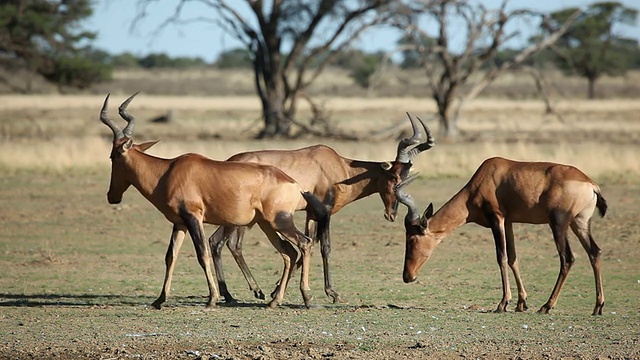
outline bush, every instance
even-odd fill
[[[82,56],[73,56],[71,57],[62,57],[54,60],[52,70],[46,73],[42,74],[48,81],[55,83],[60,87],[72,87],[81,89],[85,89],[94,84],[111,80],[112,74],[112,67],[106,64],[94,61]]]
[[[126,52],[121,54],[113,56],[111,60],[111,63],[114,68],[139,68],[139,63],[138,58],[134,55],[128,52]]]
[[[246,49],[241,48],[237,48],[229,51],[224,52],[220,54],[216,62],[216,66],[221,69],[230,68],[253,68],[253,63],[251,58],[252,54]]]
[[[369,88],[371,84],[371,78],[375,73],[381,61],[381,55],[377,54],[368,54],[363,57],[361,62],[353,67],[350,73],[350,77],[355,81],[355,83],[363,88]]]

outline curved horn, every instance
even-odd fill
[[[110,92],[106,97],[103,104],[102,108],[100,112],[100,120],[112,130],[114,138],[114,141],[120,139],[124,137],[124,132],[112,121],[114,120],[109,119],[107,114],[108,102],[110,96]]]
[[[409,163],[411,159],[409,156],[409,152],[408,147],[415,144],[419,143],[420,139],[422,136],[422,132],[420,128],[411,115],[407,111],[407,115],[411,123],[413,131],[413,135],[409,138],[406,138],[400,141],[398,145],[396,160],[395,161],[402,163]]]
[[[119,113],[122,118],[127,121],[127,125],[122,131],[124,135],[129,138],[133,137],[133,132],[135,125],[135,117],[128,113],[126,109],[136,95],[138,95],[140,91],[138,91],[125,100],[119,107]]]
[[[415,173],[403,180],[394,187],[394,191],[399,202],[403,204],[408,208],[408,212],[405,219],[408,220],[416,220],[420,219],[420,214],[418,211],[414,201],[412,197],[401,188],[406,186],[412,182],[417,178],[418,173]]]
[[[425,130],[427,137],[426,141],[420,144],[408,151],[409,162],[417,155],[423,151],[427,150],[431,148],[435,145],[435,140],[429,128],[420,118],[416,116],[416,117],[422,125]]]

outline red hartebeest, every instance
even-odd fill
[[[105,100],[99,118],[113,131],[112,163],[111,178],[107,199],[110,204],[120,203],[124,192],[132,185],[174,225],[165,260],[166,269],[163,287],[159,297],[152,305],[159,309],[169,294],[175,262],[187,230],[191,236],[197,253],[198,260],[205,273],[209,288],[209,299],[206,307],[212,307],[219,297],[219,291],[211,273],[211,252],[203,231],[203,223],[231,226],[250,226],[257,223],[283,257],[284,267],[281,280],[282,286],[269,305],[275,308],[282,300],[298,254],[292,243],[300,249],[303,264],[300,287],[305,304],[308,308],[311,296],[308,282],[310,253],[312,241],[295,228],[292,216],[297,209],[306,208],[323,223],[328,221],[329,211],[317,198],[303,190],[293,179],[277,168],[268,165],[212,160],[197,154],[185,154],[172,159],[157,158],[144,152],[158,141],[134,144],[132,138],[135,119],[125,110],[137,93],[123,102],[119,109],[120,116],[128,122],[127,126],[122,130],[107,116],[108,94]]]
[[[387,220],[394,221],[397,210],[397,204],[394,188],[409,172],[412,159],[421,152],[430,149],[435,143],[428,126],[419,118],[415,119],[407,113],[413,129],[413,136],[399,141],[396,158],[393,162],[380,162],[353,160],[341,156],[333,149],[324,145],[316,145],[295,150],[270,150],[247,152],[234,155],[227,160],[259,163],[276,166],[296,180],[304,190],[311,192],[321,199],[332,199],[323,201],[335,203],[331,213],[335,213],[350,203],[378,192],[384,205],[384,215]],[[226,286],[222,265],[221,255],[222,247],[226,243],[255,296],[261,299],[265,298],[262,291],[253,277],[243,257],[241,243],[246,228],[225,226],[218,229],[210,238],[218,282],[222,294],[229,303],[235,301]],[[330,246],[329,231],[327,222],[326,236],[320,237],[325,283],[325,293],[333,299],[334,303],[338,301],[339,297],[332,287],[329,269],[329,260]],[[314,235],[313,215],[307,212],[306,235]]]
[[[572,166],[546,162],[520,162],[496,157],[485,160],[464,187],[434,214],[431,203],[421,218],[412,199],[401,188],[414,178],[409,178],[401,183],[397,190],[398,200],[409,208],[405,219],[406,245],[403,279],[407,283],[415,280],[420,269],[429,258],[432,252],[445,236],[464,224],[473,222],[492,230],[502,281],[503,296],[495,312],[504,312],[511,299],[507,265],[512,269],[518,289],[517,312],[527,309],[526,300],[527,294],[520,276],[514,241],[512,223],[549,224],[560,259],[560,272],[549,299],[540,309],[540,313],[548,313],[555,306],[570,269],[575,260],[568,242],[568,228],[573,231],[588,254],[595,277],[596,301],[593,314],[601,315],[604,302],[601,272],[600,249],[591,235],[590,224],[594,209],[598,208],[600,216],[605,216],[607,204],[601,193],[599,186],[580,170]]]

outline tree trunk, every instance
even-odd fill
[[[588,99],[595,99],[596,95],[595,94],[595,85],[597,78],[597,77],[590,76],[589,78],[588,76]]]
[[[290,137],[291,120],[287,115],[284,109],[284,105],[286,101],[284,86],[284,81],[280,75],[281,69],[277,66],[267,66],[266,64],[280,64],[280,54],[272,51],[268,57],[265,53],[263,45],[258,39],[254,43],[257,48],[256,55],[254,62],[254,78],[257,94],[261,98],[264,127],[258,134],[256,138],[260,139],[282,137]]]
[[[440,126],[440,132],[441,136],[445,139],[452,139],[458,136],[459,132],[457,126],[457,116],[451,116],[451,107],[452,93],[450,91],[441,96],[435,95],[434,98],[437,104],[438,108],[438,115]]]
[[[263,92],[259,92],[262,101],[263,111],[264,129],[258,134],[257,138],[262,139],[267,138],[288,137],[290,136],[291,124],[292,122],[284,108],[285,100],[286,102],[284,91],[280,90],[284,87],[277,84],[283,81],[276,77],[273,81],[267,82],[266,87]]]
[[[263,101],[263,110],[264,128],[257,136],[258,139],[284,137],[288,137],[290,134],[291,121],[286,116],[282,108],[283,101],[275,99],[264,99],[267,101]]]
[[[456,124],[452,117],[447,113],[440,113],[439,111],[439,116],[441,128],[441,134],[444,139],[451,140],[456,138],[459,134],[459,132]]]

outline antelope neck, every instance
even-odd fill
[[[152,156],[136,150],[130,150],[127,154],[126,164],[127,168],[127,173],[130,178],[129,180],[134,187],[146,198],[152,202],[152,196],[157,189],[161,178],[169,169],[173,159],[165,159]]]
[[[444,205],[429,219],[428,223],[429,231],[434,234],[438,234],[438,238],[442,238],[461,226],[467,223],[469,214],[466,204],[468,197],[466,192],[461,191],[452,198]]]
[[[347,164],[345,179],[336,184],[336,198],[334,208],[334,212],[354,201],[378,192],[376,185],[378,178],[383,175],[384,170],[382,167],[382,163],[356,160],[345,159]]]

